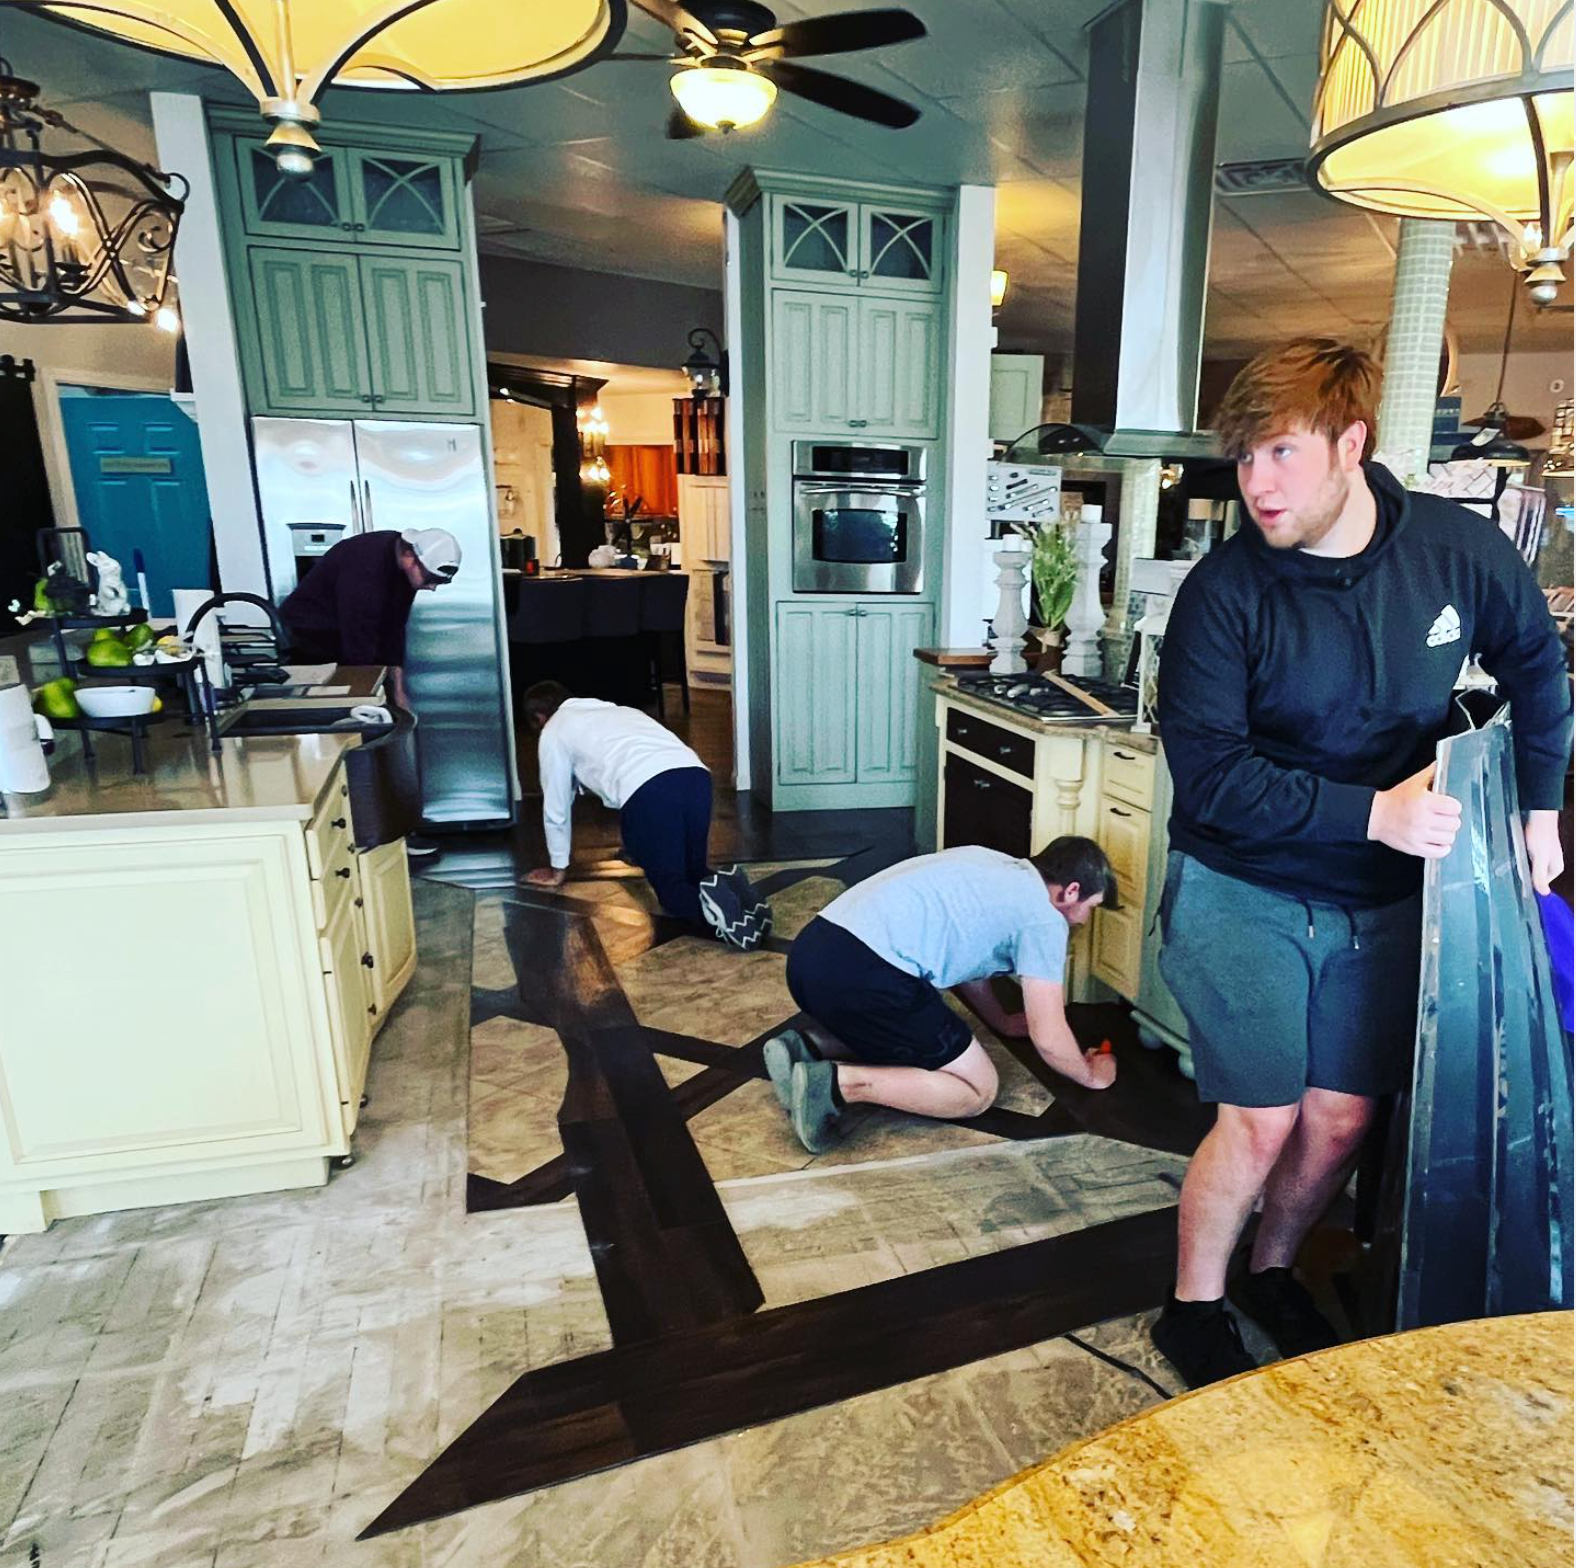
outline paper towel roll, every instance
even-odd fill
[[[219,611],[207,614],[198,626],[193,651],[203,656],[210,683],[217,688],[227,685],[222,653]],[[173,594],[176,625],[183,637],[188,636],[191,619],[197,610],[215,596],[209,589],[174,589]]]
[[[19,685],[0,688],[0,791],[27,793],[43,791],[49,787],[48,765],[40,742],[41,735],[51,733],[48,725],[33,712],[27,687]]]

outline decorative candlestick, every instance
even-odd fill
[[[992,555],[998,570],[999,601],[993,620],[993,635],[989,640],[995,654],[989,667],[991,674],[1009,675],[1026,673],[1028,666],[1022,655],[1027,625],[1024,602],[1029,555],[1021,539],[1003,539],[1003,548]]]
[[[1098,636],[1106,621],[1099,597],[1099,579],[1105,547],[1112,537],[1112,526],[1101,521],[1101,507],[1086,504],[1081,511],[1081,520],[1073,531],[1078,565],[1077,585],[1072,606],[1066,618],[1066,643],[1062,663],[1063,673],[1074,676],[1099,677],[1103,674],[1103,663]]]

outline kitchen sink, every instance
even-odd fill
[[[243,708],[231,716],[220,717],[221,733],[226,736],[258,736],[321,733],[380,733],[389,727],[365,724],[354,718],[344,709],[320,706]]]

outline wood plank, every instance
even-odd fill
[[[1036,1343],[1104,1319],[1146,1310],[1163,1302],[1173,1280],[1176,1212],[1169,1207],[840,1293],[557,1364],[524,1375],[361,1532],[364,1539],[905,1382]]]

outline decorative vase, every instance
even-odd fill
[[[1029,634],[1039,645],[1039,652],[1035,667],[1041,672],[1060,673],[1064,648],[1063,628],[1030,627]]]

